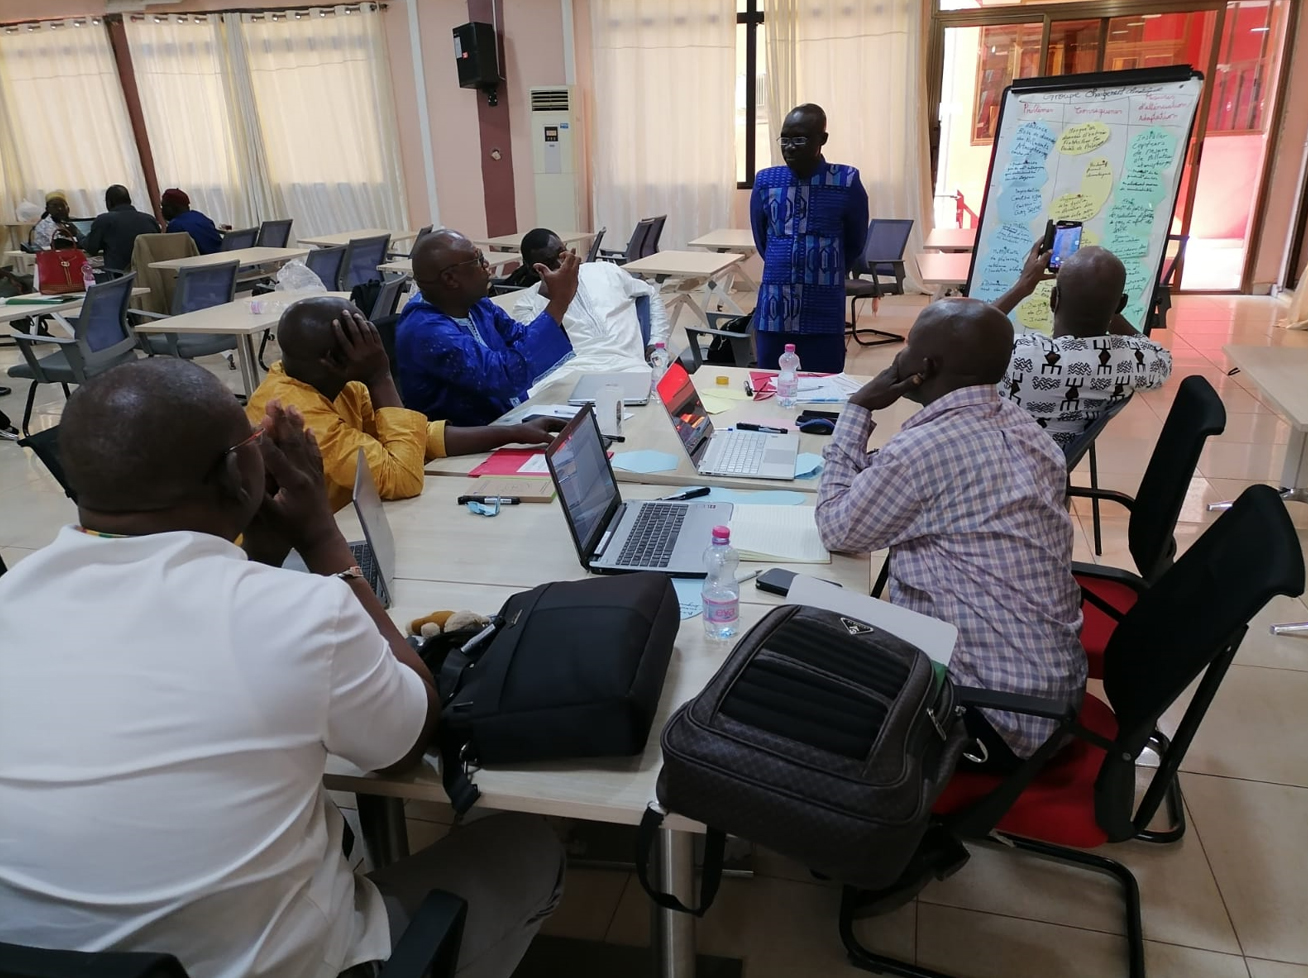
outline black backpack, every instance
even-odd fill
[[[928,826],[932,806],[952,774],[967,741],[950,679],[921,650],[882,629],[831,611],[787,604],[772,611],[744,635],[706,688],[672,715],[661,737],[664,764],[657,783],[658,806],[648,809],[640,827],[637,866],[641,883],[659,905],[700,915],[710,906],[721,874],[721,857],[726,833],[761,844],[840,882],[876,889],[893,884],[913,856]],[[692,910],[650,886],[646,870],[656,830],[667,810],[708,825],[700,908]]]

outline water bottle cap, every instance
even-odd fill
[[[795,352],[795,344],[788,343],[784,345],[784,352],[791,353]]]
[[[726,543],[730,541],[730,531],[728,526],[715,526],[712,531],[712,536],[715,543],[722,542]]]

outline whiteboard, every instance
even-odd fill
[[[1185,79],[1142,83],[1152,73],[1135,71],[1097,75],[1094,82],[1069,88],[1069,78],[1036,80],[1005,90],[969,280],[968,296],[992,302],[1014,285],[1033,242],[1044,234],[1047,219],[1084,221],[1083,245],[1100,245],[1117,255],[1127,267],[1125,319],[1142,329],[1165,252],[1191,130],[1202,88],[1202,77],[1184,68]],[[1052,317],[1048,302],[1054,283],[1046,280],[1010,314],[1017,330],[1051,333]],[[1174,78],[1178,69],[1164,69]]]

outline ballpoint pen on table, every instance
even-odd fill
[[[739,577],[735,578],[736,583],[743,583],[757,578],[762,572],[761,568],[760,570],[755,570]]]
[[[785,434],[789,433],[788,428],[775,427],[743,422],[735,425],[736,430],[778,434]]]
[[[457,504],[463,505],[469,502],[476,502],[484,504],[519,505],[521,501],[520,497],[512,496],[507,496],[463,495],[458,497]]]
[[[708,495],[711,491],[709,487],[694,487],[685,489],[681,491],[664,497],[660,497],[658,501],[683,501],[697,498],[703,496]]]

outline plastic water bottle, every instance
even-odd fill
[[[83,262],[81,269],[81,273],[84,289],[88,290],[96,284],[94,272],[89,262]]]
[[[710,639],[725,640],[734,637],[739,629],[739,602],[740,586],[735,577],[740,558],[730,544],[730,529],[725,526],[716,526],[712,532],[712,544],[704,553],[706,576],[702,590],[703,617],[706,634]]]
[[[775,382],[777,396],[781,406],[787,408],[793,407],[796,403],[799,386],[798,372],[800,368],[800,361],[795,352],[795,344],[786,344],[783,353],[778,362],[779,372]]]
[[[657,395],[657,386],[670,364],[670,358],[664,342],[656,342],[650,356],[651,374],[651,396]]]

